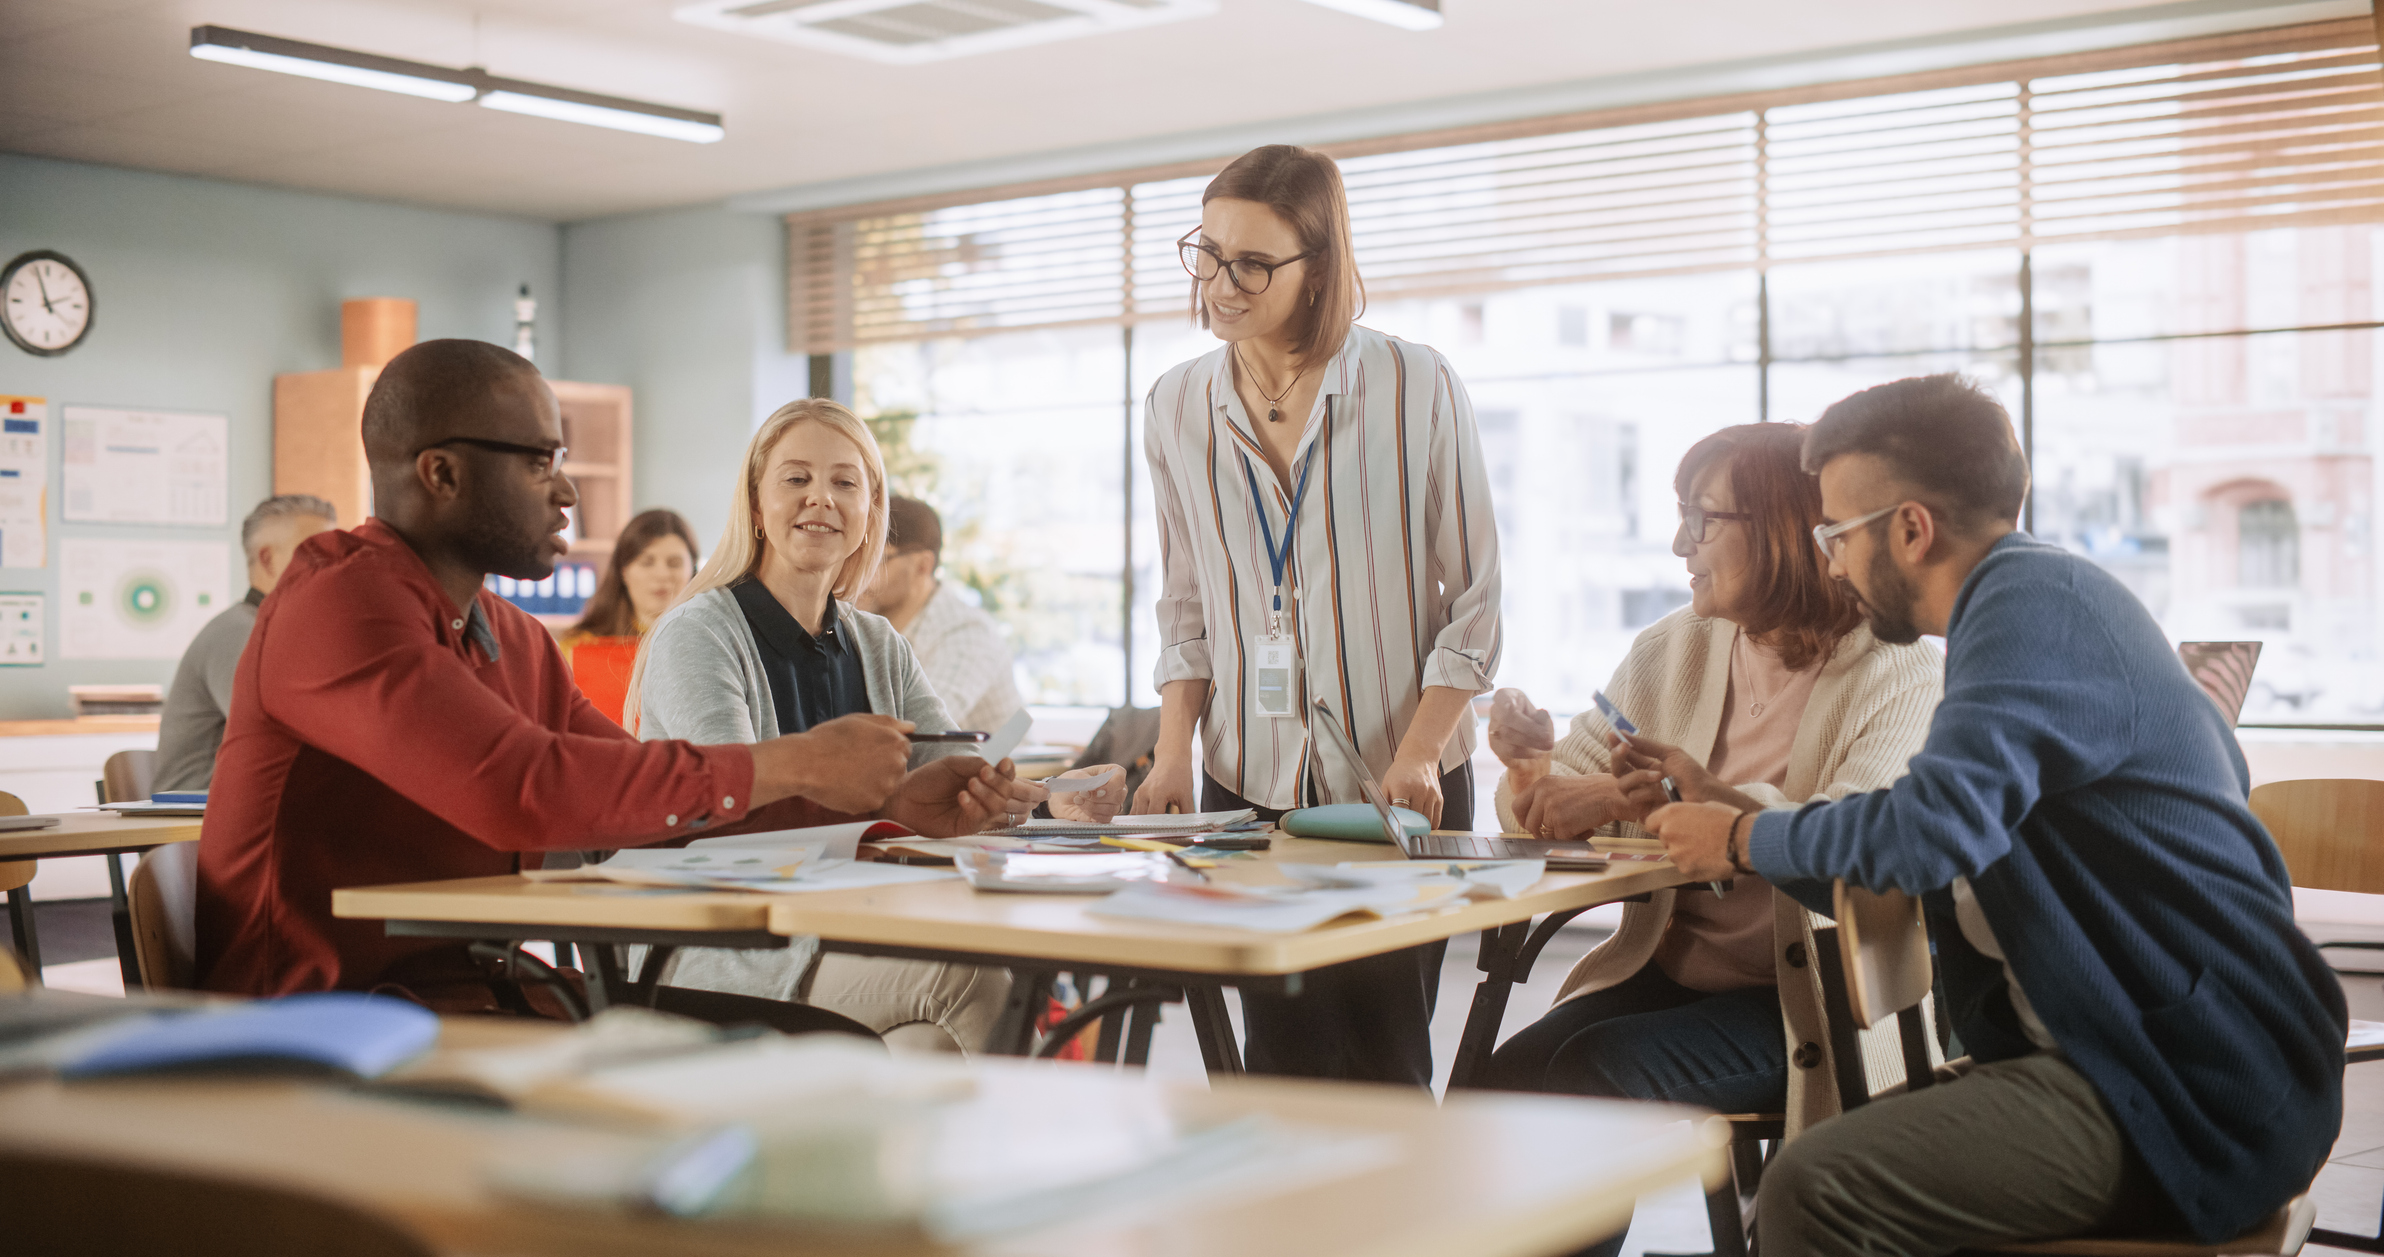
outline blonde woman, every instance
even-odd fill
[[[709,560],[647,636],[626,712],[644,739],[700,737],[711,742],[755,742],[864,712],[894,717],[930,734],[954,728],[908,645],[887,621],[846,601],[869,583],[884,553],[888,504],[882,456],[865,423],[833,400],[807,399],[782,407],[759,428],[742,463],[723,537]],[[947,1051],[981,1048],[1010,986],[1004,970],[819,954],[816,939],[798,939],[785,950],[694,949],[679,953],[663,977],[671,985],[808,1003],[859,1020],[898,1046]],[[985,765],[961,747],[924,744],[913,754],[913,770],[881,815],[928,835],[949,836],[1021,820],[1049,796],[1042,786],[1016,780],[1009,764]],[[1065,795],[1073,818],[1107,819],[1090,813]],[[1115,780],[1095,797],[1117,791],[1125,774]]]

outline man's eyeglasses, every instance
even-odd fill
[[[1691,544],[1703,544],[1709,539],[1712,520],[1750,521],[1753,517],[1750,513],[1736,512],[1712,511],[1686,503],[1679,503],[1679,511],[1681,522],[1680,531],[1683,538]]]
[[[567,460],[567,447],[538,447],[474,437],[452,437],[423,447],[415,453],[460,444],[496,452],[528,455],[534,460],[533,471],[543,475],[556,475]]]
[[[1812,530],[1812,536],[1826,561],[1836,560],[1836,552],[1844,537],[1855,529],[1887,517],[1899,508],[1903,503],[1896,503],[1852,519],[1834,524],[1816,525]]]
[[[1249,258],[1227,259],[1213,245],[1193,242],[1192,237],[1199,233],[1196,229],[1177,241],[1183,267],[1196,279],[1205,282],[1213,279],[1221,269],[1225,270],[1235,288],[1248,295],[1257,295],[1267,291],[1276,270],[1311,257],[1314,253],[1303,253],[1283,261],[1271,262]]]

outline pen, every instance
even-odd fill
[[[1173,850],[1168,850],[1165,854],[1168,860],[1189,872],[1200,881],[1205,883],[1210,880],[1207,874],[1193,865],[1180,854]]]
[[[989,739],[990,734],[983,731],[954,731],[938,733],[925,733],[913,731],[906,735],[911,743],[983,743]]]

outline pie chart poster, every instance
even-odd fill
[[[199,628],[233,603],[227,543],[74,540],[60,542],[59,658],[89,660],[178,660]]]

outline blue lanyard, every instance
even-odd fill
[[[1303,501],[1308,474],[1313,465],[1313,456],[1303,462],[1287,516],[1283,544],[1278,548],[1268,523],[1264,501],[1246,453],[1238,450],[1252,494],[1274,582],[1272,611],[1281,612],[1281,593],[1286,567],[1296,533],[1296,525]]]

